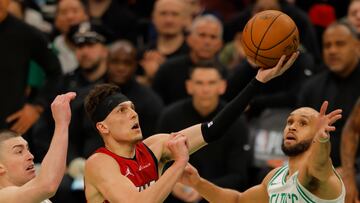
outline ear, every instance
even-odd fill
[[[0,176],[1,176],[6,173],[6,169],[4,165],[2,165],[4,164],[0,162]]]
[[[185,84],[186,88],[188,94],[191,95],[193,94],[193,84],[191,80],[186,80]]]
[[[219,94],[222,95],[225,93],[227,87],[227,83],[226,80],[222,79],[220,82],[219,87]]]
[[[108,134],[109,132],[108,125],[107,127],[106,123],[102,122],[97,122],[96,125],[96,127],[100,134]]]

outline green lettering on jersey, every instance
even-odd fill
[[[298,202],[299,199],[296,194],[292,193],[275,193],[270,196],[270,203],[294,203]]]

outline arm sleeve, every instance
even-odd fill
[[[258,81],[254,78],[250,82],[223,110],[219,112],[219,114],[211,121],[207,123],[202,123],[201,128],[202,134],[206,142],[209,143],[218,139],[222,136],[224,131],[228,129],[245,109],[254,95],[258,92],[263,88],[264,84]]]

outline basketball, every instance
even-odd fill
[[[299,36],[297,27],[294,21],[287,15],[280,11],[274,10],[265,10],[267,11],[260,12],[255,15],[248,21],[243,30],[242,37],[242,43],[245,54],[250,62],[255,63],[258,67],[267,68],[274,67],[282,55],[286,55],[287,59],[297,50],[299,43]]]

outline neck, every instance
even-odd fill
[[[184,37],[182,33],[177,33],[179,34],[171,35],[159,35],[158,39],[157,40],[157,48],[159,52],[165,55],[168,55],[173,53],[182,45],[184,41]]]
[[[135,147],[136,143],[131,143],[133,144],[119,142],[115,140],[112,139],[110,140],[105,141],[105,147],[112,152],[122,157],[127,158],[134,158],[135,154]]]
[[[207,105],[203,105],[199,102],[195,102],[197,101],[193,100],[193,105],[195,109],[202,117],[206,117],[207,116],[216,110],[217,107],[219,103],[219,102],[218,98],[215,102],[210,102],[212,103],[208,102],[211,103]]]
[[[6,178],[8,177],[1,177],[0,180],[0,190],[7,187],[11,186],[15,186],[15,184],[14,184],[10,181]]]
[[[288,163],[289,169],[289,174],[288,178],[289,177],[294,174],[294,173],[300,169],[300,168],[304,163],[308,157],[308,153],[306,152],[305,152],[301,154],[296,156],[290,157],[289,158],[289,165]]]

